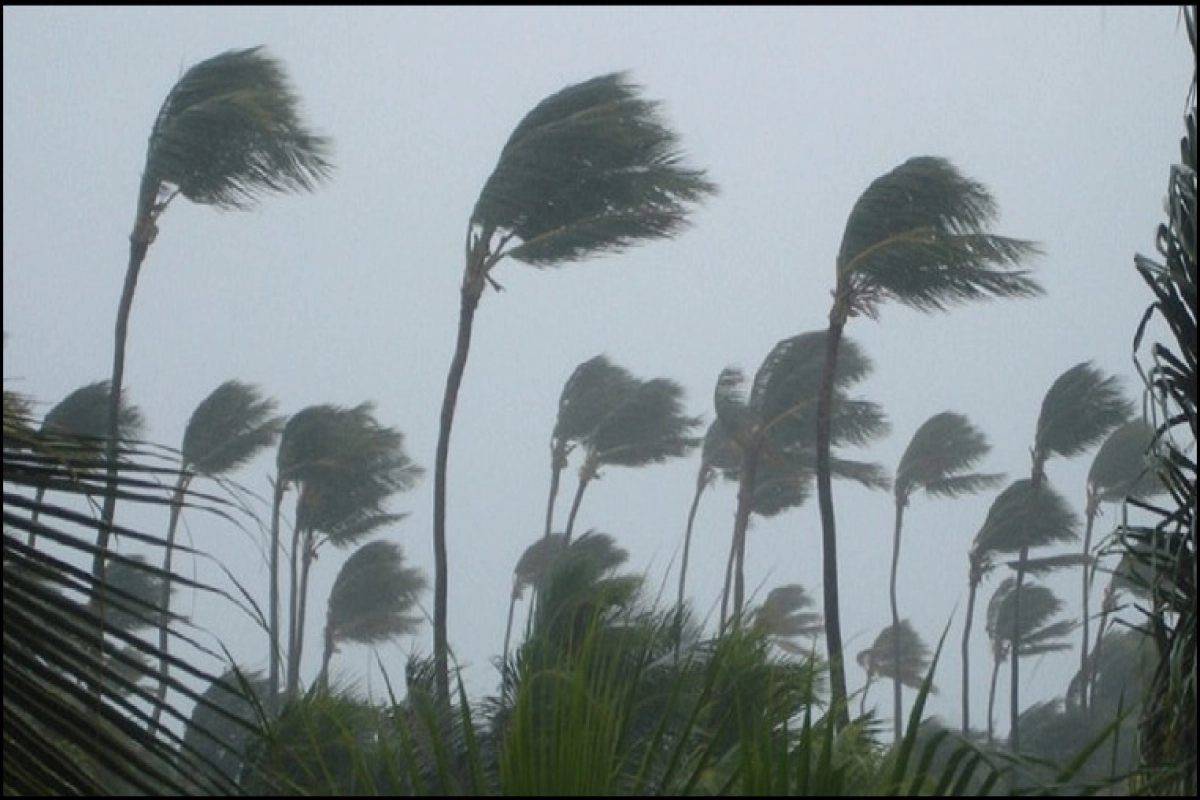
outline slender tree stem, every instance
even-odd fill
[[[892,620],[894,670],[893,674],[894,740],[899,743],[903,726],[902,709],[902,686],[900,678],[901,664],[900,620],[897,599],[897,575],[901,542],[902,520],[907,498],[897,497],[896,503],[893,547],[889,591]]]
[[[962,716],[962,731],[964,735],[969,734],[970,726],[970,696],[969,643],[973,620],[973,615],[978,587],[982,579],[981,570],[974,556],[969,556],[970,561],[969,570],[969,592],[961,646],[962,692],[961,702]]]
[[[701,497],[712,478],[712,469],[706,466],[702,466],[698,474],[696,488],[687,518],[684,546],[682,555],[676,605],[675,618],[675,658],[678,659],[682,640],[682,625],[684,613],[684,605],[686,581],[694,522]]]
[[[736,556],[733,603],[733,617],[735,624],[739,624],[744,608],[745,576],[744,564],[747,533],[752,510],[760,448],[756,446],[746,447],[739,478],[738,500],[733,535],[733,539]]]
[[[565,454],[561,453],[558,446],[552,445],[551,449],[552,455],[552,472],[545,518],[544,538],[548,538],[552,531],[553,510],[555,506],[557,494],[559,490],[561,474],[567,463]]]
[[[827,349],[817,410],[817,472],[818,498],[822,523],[824,615],[830,674],[831,703],[836,727],[843,728],[849,724],[844,659],[840,620],[837,562],[837,541],[831,482],[831,414],[833,385],[839,346],[845,323],[840,307],[836,305],[831,314],[826,341]]]
[[[277,716],[279,711],[280,671],[281,652],[280,647],[279,590],[280,513],[286,484],[281,476],[277,476],[274,487],[272,509],[269,562],[269,596],[268,605],[269,667],[267,705],[271,717]]]
[[[587,486],[596,475],[595,466],[589,461],[584,464],[580,470],[579,480],[570,511],[565,531],[564,547],[570,545],[578,511]]]
[[[159,727],[166,694],[169,671],[168,653],[169,649],[169,628],[170,618],[169,611],[171,591],[172,567],[175,540],[185,494],[190,478],[185,466],[181,469],[172,500],[165,550],[158,605],[160,615],[158,645],[160,654],[159,665],[159,681],[156,694],[156,703],[152,713],[151,726],[151,735],[155,733]]]
[[[1082,638],[1080,660],[1081,707],[1086,715],[1089,711],[1090,702],[1088,687],[1090,683],[1089,673],[1090,615],[1090,588],[1093,573],[1089,563],[1092,536],[1095,517],[1098,509],[1098,500],[1089,492],[1085,512],[1085,526],[1083,548],[1081,605],[1082,611],[1081,618]]]
[[[1020,745],[1019,726],[1019,664],[1021,625],[1020,619],[1021,595],[1028,555],[1028,547],[1022,547],[1018,561],[1013,599],[1013,610],[1014,626],[1011,646],[1010,707],[1010,733],[1009,742],[1011,751],[1018,754]]]

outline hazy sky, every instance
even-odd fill
[[[379,420],[404,431],[409,454],[429,471],[423,482],[392,505],[410,516],[386,534],[432,576],[432,474],[440,403],[456,331],[465,224],[512,128],[543,97],[569,84],[622,69],[660,101],[691,162],[722,187],[680,238],[549,271],[504,261],[493,275],[506,290],[483,297],[451,444],[448,502],[450,640],[476,696],[495,687],[513,564],[541,529],[549,475],[548,441],[563,383],[579,363],[601,352],[642,378],[670,377],[687,387],[689,412],[712,420],[712,390],[721,368],[737,364],[752,374],[777,340],[826,326],[835,257],[848,213],[868,183],[914,155],[941,155],[992,190],[1001,210],[998,233],[1040,241],[1046,254],[1034,264],[1048,294],[1043,299],[968,306],[934,317],[887,305],[878,323],[856,318],[846,329],[876,364],[857,394],[885,406],[893,433],[865,455],[892,471],[917,426],[943,409],[965,413],[995,445],[983,469],[1025,477],[1041,399],[1056,377],[1084,359],[1125,378],[1130,398],[1141,398],[1130,342],[1150,295],[1133,268],[1134,252],[1152,254],[1170,164],[1177,160],[1192,60],[1175,8],[679,8],[105,9],[4,7],[4,386],[36,397],[44,410],[84,383],[110,375],[113,328],[147,138],[160,104],[185,68],[225,50],[263,44],[285,64],[311,125],[333,139],[336,174],[316,194],[269,198],[252,213],[222,213],[176,201],[162,218],[138,287],[127,350],[126,391],[147,415],[151,440],[177,446],[195,405],[225,379],[255,382],[290,414],[310,404],[376,402]],[[951,502],[916,497],[907,515],[899,603],[931,646],[954,614],[933,708],[955,724],[960,716],[958,644],[966,595],[966,553],[994,495]],[[576,528],[609,531],[631,552],[630,566],[670,597],[699,455],[660,466],[609,470],[588,490]],[[893,507],[891,496],[836,483],[844,639],[850,657],[868,646],[889,618],[887,589]],[[752,527],[747,552],[748,592],[799,582],[821,597],[820,521],[815,502]],[[721,484],[700,505],[689,586],[702,615],[716,605],[733,520],[734,487]],[[193,513],[185,537],[219,557],[265,603],[267,577],[256,536]],[[183,595],[176,606],[216,632],[246,667],[264,667],[263,635]],[[1022,698],[1029,703],[1062,694],[1079,660],[1075,651],[1024,666]],[[305,680],[315,677],[327,589],[346,554],[325,551],[315,566]],[[1090,454],[1048,466],[1051,482],[1081,510]],[[973,722],[984,725],[989,652],[977,610],[973,658]],[[405,652],[432,650],[429,625],[415,637],[380,651],[397,676]],[[273,452],[238,475],[245,486],[267,497]],[[364,677],[374,656],[350,647],[333,663],[348,676]],[[1077,577],[1052,582],[1078,617]],[[576,476],[565,475],[559,506],[564,521]],[[864,676],[850,658],[849,688],[860,689]],[[980,592],[982,608],[999,580],[995,575]],[[887,690],[871,691],[888,713]],[[1007,709],[1005,679],[996,702]]]

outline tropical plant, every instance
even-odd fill
[[[914,157],[874,181],[859,198],[849,216],[836,262],[836,276],[816,418],[817,484],[823,535],[824,611],[831,672],[832,701],[842,708],[838,721],[848,723],[838,591],[836,532],[831,483],[832,415],[835,377],[843,331],[850,317],[862,315],[876,319],[881,303],[893,300],[923,312],[941,311],[960,303],[984,299],[1033,297],[1042,293],[1041,287],[1020,264],[1038,251],[1034,243],[990,234],[989,227],[998,212],[993,198],[984,186],[964,176],[944,158]]]
[[[299,116],[299,102],[280,63],[258,47],[228,51],[192,66],[175,84],[163,102],[152,127],[138,193],[125,280],[117,312],[107,423],[108,479],[92,572],[100,583],[116,506],[116,460],[128,325],[140,270],[157,233],[157,220],[177,196],[223,210],[252,208],[261,196],[279,192],[312,191],[330,172],[328,140],[309,131]]]
[[[94,440],[35,429],[27,418],[9,416],[10,403],[6,397],[4,427],[4,778],[4,794],[35,795],[138,793],[233,793],[237,787],[189,742],[168,731],[158,736],[151,733],[150,714],[156,694],[142,682],[157,677],[158,648],[137,630],[158,622],[157,583],[168,577],[147,559],[108,552],[102,585],[78,561],[95,556],[101,519],[71,508],[73,501],[99,502],[111,485]],[[128,442],[116,471],[118,496],[141,508],[169,508],[170,486],[179,472],[156,449]],[[171,656],[173,667],[191,681],[216,679],[204,665],[220,656],[200,646],[193,637],[175,634],[184,656]],[[184,704],[208,702],[185,683],[171,679],[180,699],[166,710],[172,720],[187,721]],[[113,528],[125,543],[154,550],[163,546],[162,537],[124,526]],[[231,506],[219,498],[192,493],[188,500],[203,509],[229,514]],[[173,575],[174,580],[213,595],[209,600],[235,607],[230,596]],[[23,539],[33,531],[47,544],[35,549]],[[53,491],[62,501],[49,501],[39,490]]]
[[[524,550],[514,569],[512,587],[501,659],[506,666],[510,647],[513,618],[516,601],[522,598],[527,588],[534,588],[544,582],[549,570],[566,545],[565,534],[555,533],[543,537],[534,542]]]
[[[587,486],[601,475],[600,468],[607,466],[640,467],[684,456],[700,444],[701,440],[690,434],[701,424],[700,418],[685,415],[683,402],[684,388],[678,383],[665,377],[639,382],[612,395],[616,401],[580,441],[584,449],[584,459],[579,468],[578,482],[565,530],[566,544],[570,543],[577,515]]]
[[[1128,498],[1145,498],[1161,493],[1164,489],[1151,467],[1152,447],[1154,431],[1144,420],[1135,417],[1114,429],[1097,450],[1088,474],[1084,518],[1083,554],[1087,560],[1082,570],[1082,605],[1080,671],[1085,686],[1091,686],[1087,676],[1090,653],[1090,594],[1095,575],[1096,559],[1092,553],[1093,526],[1103,503],[1122,503]],[[1084,712],[1088,710],[1090,691],[1084,691],[1080,698]]]
[[[1160,656],[1140,724],[1143,763],[1165,777],[1147,788],[1190,796],[1196,794],[1196,681],[1197,433],[1197,171],[1196,68],[1188,94],[1180,161],[1170,168],[1166,200],[1167,220],[1158,227],[1155,244],[1162,261],[1135,255],[1135,267],[1154,297],[1137,328],[1132,345],[1136,364],[1155,402],[1152,408],[1156,444],[1162,455],[1154,466],[1169,496],[1159,505],[1130,501],[1153,514],[1154,523],[1122,531],[1123,544],[1152,574],[1153,598],[1147,622]],[[1197,56],[1196,8],[1188,5],[1181,12],[1195,61]],[[1165,323],[1170,335],[1151,345],[1144,340],[1150,319]],[[1144,366],[1142,348],[1148,349],[1151,366]]]
[[[1014,481],[996,497],[974,539],[968,555],[969,566],[968,575],[969,592],[961,648],[962,672],[962,733],[969,733],[969,642],[976,596],[983,579],[994,568],[996,557],[1001,554],[1020,552],[1024,549],[1071,541],[1077,537],[1078,519],[1064,498],[1048,484],[1036,490],[1031,479],[1025,478]]]
[[[1048,588],[1032,584],[1024,587],[1020,607],[1016,601],[1016,578],[1007,576],[998,586],[988,606],[986,630],[992,646],[993,667],[989,693],[987,734],[989,744],[993,741],[994,700],[999,667],[1010,658],[1014,647],[1019,649],[1018,658],[1066,650],[1071,646],[1064,640],[1075,625],[1074,621],[1054,620],[1065,604]]]
[[[551,481],[547,505],[544,536],[549,537],[552,529],[553,513],[562,471],[567,467],[569,454],[590,436],[602,423],[606,416],[622,404],[625,393],[637,386],[638,382],[627,370],[611,362],[606,355],[600,354],[578,365],[566,382],[560,395],[556,423],[550,440],[551,460]]]
[[[328,689],[329,664],[339,645],[344,643],[377,644],[415,631],[423,618],[412,613],[428,581],[419,569],[405,566],[403,553],[398,544],[378,539],[363,545],[343,564],[335,580],[328,599],[322,662],[318,683]]]
[[[487,283],[497,286],[491,271],[506,257],[537,267],[557,266],[601,254],[619,252],[646,241],[673,237],[682,231],[693,207],[717,191],[702,171],[683,167],[677,135],[662,121],[658,104],[642,99],[639,89],[618,72],[569,86],[544,99],[517,124],[478,198],[468,224],[457,341],[448,374],[442,406],[435,463],[433,543],[435,560],[434,591],[434,656],[438,690],[444,702],[449,699],[448,644],[448,571],[446,551],[446,492],[449,443],[454,413],[469,351],[474,316]]]
[[[889,625],[880,632],[871,646],[858,654],[857,661],[866,673],[866,682],[860,697],[860,716],[865,713],[865,705],[870,686],[877,677],[889,678],[917,690],[921,689],[930,670],[930,651],[906,618],[898,624]],[[927,691],[932,693],[936,691],[930,683]]]
[[[770,641],[785,652],[795,656],[813,657],[815,650],[815,639],[824,632],[820,613],[810,610],[816,602],[802,585],[792,584],[773,588],[764,600],[750,615],[751,626],[767,635]],[[796,640],[807,640],[808,646],[803,648]]]
[[[991,450],[986,437],[961,414],[945,411],[931,417],[918,428],[901,458],[893,484],[895,503],[895,518],[889,590],[893,629],[898,629],[900,622],[896,589],[904,510],[909,506],[912,495],[922,490],[931,497],[952,498],[994,487],[1003,480],[1003,475],[970,471]],[[899,742],[904,727],[902,705],[902,681],[893,678],[894,739]],[[901,652],[893,653],[893,663],[901,663]],[[901,637],[893,637],[898,647],[901,643]]]
[[[1035,493],[1044,489],[1046,482],[1045,465],[1051,457],[1070,458],[1080,455],[1099,443],[1114,429],[1129,418],[1133,410],[1132,405],[1122,392],[1120,382],[1115,376],[1106,376],[1090,362],[1081,362],[1057,377],[1044,397],[1039,414],[1031,456],[1031,487]],[[1009,743],[1013,752],[1020,752],[1019,709],[1019,662],[1020,644],[1011,649],[1010,732]],[[1018,609],[1015,613],[1019,619],[1023,580],[1029,565],[1029,545],[1020,548],[1016,569],[1014,601]],[[1081,569],[1086,578],[1088,569],[1086,552]]]
[[[734,457],[733,466],[722,469],[726,478],[738,480],[738,501],[731,546],[734,619],[741,615],[744,599],[744,559],[746,534],[752,512],[769,518],[806,500],[814,468],[815,411],[825,348],[825,331],[814,331],[783,339],[773,347],[756,373],[748,396],[743,387],[745,379],[741,370],[731,367],[720,372],[714,394],[714,406]],[[881,409],[874,403],[849,398],[847,390],[870,374],[871,363],[854,342],[847,340],[835,380],[835,409],[831,435],[837,445],[860,446],[886,433],[889,428]],[[889,481],[880,465],[838,459],[832,468],[837,476],[851,478],[871,488],[888,488]],[[722,600],[722,626],[731,587],[727,578]]]
[[[327,543],[340,548],[357,543],[371,533],[403,517],[385,510],[385,504],[394,493],[412,488],[424,471],[405,454],[402,433],[375,420],[371,402],[348,408],[330,405],[309,406],[291,417],[282,431],[276,461],[277,471],[272,512],[271,581],[272,652],[278,654],[278,595],[279,513],[285,491],[292,486],[298,488],[291,549],[287,681],[288,695],[298,692],[309,571],[319,549]],[[268,673],[270,702],[280,683],[277,654]]]
[[[175,485],[163,559],[163,571],[169,577],[163,580],[158,600],[163,613],[159,626],[160,672],[157,703],[153,715],[154,725],[159,724],[167,688],[169,640],[167,629],[170,623],[169,606],[172,566],[177,530],[189,484],[197,476],[219,478],[246,464],[262,450],[275,442],[283,425],[283,418],[274,414],[276,404],[273,399],[263,397],[257,387],[234,379],[220,385],[195,408],[186,426],[180,453],[180,473]]]
[[[40,431],[48,437],[55,435],[72,436],[73,443],[84,444],[90,442],[93,449],[101,449],[108,433],[107,416],[110,399],[109,381],[101,380],[83,386],[70,393],[45,414]],[[118,441],[131,441],[142,437],[145,424],[144,417],[140,409],[125,397],[118,408]],[[39,504],[44,498],[45,488],[39,488],[35,499]],[[36,542],[36,532],[30,530],[29,543],[32,547]],[[92,452],[85,450],[83,455],[90,456]]]

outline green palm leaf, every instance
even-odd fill
[[[641,99],[639,88],[629,83],[624,75],[616,72],[565,88],[542,101],[517,125],[501,153],[499,163],[481,191],[470,220],[484,230],[508,231],[522,242],[507,252],[510,257],[535,266],[551,266],[604,252],[618,252],[645,240],[673,237],[684,228],[689,207],[717,191],[702,171],[682,167],[677,135],[659,119],[659,104]]]
[[[909,621],[905,618],[898,626],[890,625],[881,632],[870,647],[858,654],[857,661],[871,675],[897,679],[904,685],[917,689],[921,687],[929,671],[931,653]],[[896,661],[897,644],[900,652],[900,662]],[[932,685],[929,692],[936,693]]]
[[[947,411],[931,416],[915,433],[902,457],[896,472],[894,490],[897,501],[906,500],[913,492],[922,489],[931,496],[951,498],[980,491],[997,485],[1004,477],[1000,475],[968,472],[991,450],[985,436],[963,415]]]
[[[277,192],[310,191],[330,173],[328,140],[309,131],[300,118],[298,97],[293,93],[281,64],[257,47],[229,51],[192,66],[168,93],[152,129],[146,161],[144,186],[155,187],[155,202],[162,203],[174,191],[199,204],[238,209],[251,207],[262,195]]]
[[[41,431],[46,434],[58,434],[99,440],[107,437],[107,415],[110,396],[110,383],[106,380],[99,380],[74,390],[48,411],[43,419]],[[139,408],[123,397],[119,411],[118,438],[122,442],[142,437],[145,424],[144,416]]]
[[[245,464],[264,448],[274,444],[283,426],[283,418],[274,414],[276,403],[273,399],[262,397],[258,387],[231,379],[221,385],[198,404],[188,423],[181,448],[184,465],[202,475],[221,475],[232,471]]]
[[[1044,293],[1039,284],[1017,265],[1039,251],[1033,243],[986,233],[997,214],[996,204],[985,186],[964,176],[944,158],[915,157],[874,181],[860,197],[848,218],[837,263],[839,285],[846,294],[849,314],[860,313],[875,317],[878,305],[891,299],[924,312],[945,310],[953,304],[990,298],[1031,297]]]
[[[1087,480],[1089,491],[1099,502],[1119,502],[1128,497],[1146,497],[1162,493],[1166,488],[1155,473],[1152,449],[1154,434],[1153,428],[1141,418],[1135,418],[1114,429],[1108,436],[1097,451],[1088,474]]]
[[[1133,411],[1132,403],[1124,397],[1119,380],[1114,376],[1106,376],[1090,362],[1082,362],[1069,369],[1055,380],[1043,400],[1038,420],[1034,446],[1035,463],[1042,463],[1051,456],[1069,458],[1080,454],[1101,441],[1109,432],[1129,418]]]
[[[974,548],[982,554],[1019,552],[1022,548],[1033,548],[1051,544],[1073,541],[1078,538],[1079,519],[1064,498],[1049,485],[1035,486],[1031,479],[1023,478],[1012,482],[992,503],[984,523],[975,537]]]

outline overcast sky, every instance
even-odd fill
[[[660,102],[690,161],[722,188],[678,239],[549,271],[504,261],[493,275],[506,290],[483,297],[451,444],[448,502],[450,640],[476,696],[495,687],[513,564],[541,529],[549,477],[548,441],[563,383],[579,363],[601,352],[642,378],[669,377],[686,386],[689,412],[712,420],[712,391],[720,369],[736,364],[752,374],[777,340],[826,326],[835,257],[848,213],[868,183],[914,155],[943,156],[992,190],[1001,210],[997,233],[1040,241],[1046,254],[1033,264],[1048,294],[1040,299],[968,306],[934,317],[887,305],[878,322],[854,318],[846,330],[876,364],[857,394],[884,405],[893,433],[866,454],[892,471],[917,426],[943,409],[965,413],[995,445],[982,469],[1025,477],[1040,402],[1056,376],[1083,360],[1124,378],[1130,398],[1141,398],[1130,342],[1150,295],[1133,268],[1134,253],[1152,254],[1170,164],[1176,161],[1192,61],[1176,8],[677,8],[105,9],[5,7],[3,33],[4,387],[31,395],[46,409],[81,384],[109,376],[113,328],[147,138],[160,104],[184,69],[228,49],[264,45],[284,63],[312,126],[333,139],[336,173],[315,195],[270,197],[252,213],[223,213],[177,201],[164,215],[137,288],[127,353],[126,392],[146,413],[151,440],[177,446],[192,409],[220,383],[232,378],[256,383],[289,414],[311,404],[376,402],[379,420],[403,430],[409,454],[429,471],[423,482],[392,505],[410,516],[385,534],[432,576],[432,475],[439,409],[457,325],[464,233],[471,209],[512,128],[539,100],[567,85],[621,69]],[[949,502],[916,497],[907,516],[898,603],[929,645],[952,623],[933,708],[954,725],[959,721],[958,641],[966,597],[966,553],[994,495]],[[670,597],[699,455],[643,470],[610,469],[588,490],[576,529],[609,531],[631,554],[630,566]],[[889,618],[887,588],[893,506],[891,496],[836,483],[844,640],[850,656],[867,647]],[[747,544],[748,592],[796,582],[821,597],[820,520],[814,502],[753,527]],[[689,592],[703,615],[715,608],[733,520],[734,486],[720,485],[702,501]],[[253,536],[194,514],[185,537],[217,555],[265,603],[267,577]],[[220,636],[246,667],[265,667],[263,636],[184,597],[176,603]],[[1079,661],[1077,650],[1024,666],[1022,701],[1060,696]],[[325,552],[315,566],[305,679],[315,676],[326,592],[345,554]],[[1048,466],[1051,482],[1081,510],[1090,454]],[[984,724],[989,650],[978,616],[973,654],[973,722]],[[406,651],[431,652],[430,626],[381,654],[398,676]],[[238,475],[244,486],[267,497],[272,452]],[[347,676],[364,678],[373,655],[351,647],[334,661]],[[1078,617],[1076,576],[1052,582]],[[566,473],[559,506],[564,520],[576,476]],[[861,688],[864,675],[850,659],[850,690]],[[888,715],[887,690],[871,691]],[[999,578],[981,590],[983,608]]]

